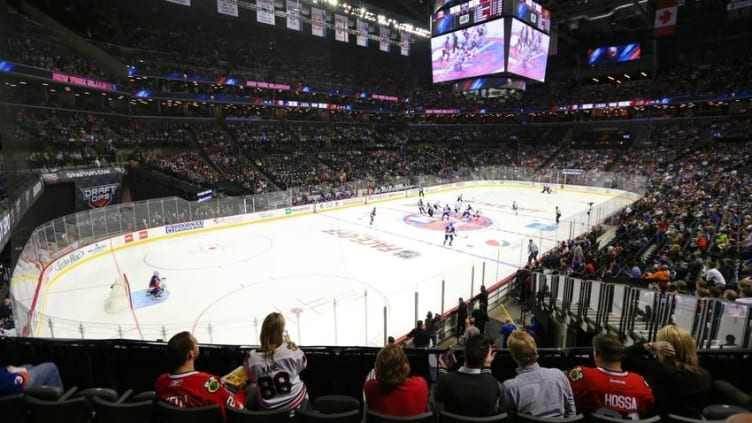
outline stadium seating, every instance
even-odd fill
[[[183,408],[172,405],[162,401],[157,401],[156,405],[158,420],[163,423],[224,423],[224,418],[218,405],[190,408]]]

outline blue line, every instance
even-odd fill
[[[402,238],[429,245],[433,247],[439,247],[435,244],[424,240],[402,235],[401,234],[381,229],[374,228],[373,226],[361,224],[334,216],[332,216],[328,211],[323,213],[315,213],[315,215],[325,217],[353,225],[371,229],[372,230],[376,230],[383,233]],[[458,253],[481,259],[490,261],[496,263],[495,259],[464,251],[458,250],[451,250]],[[498,263],[510,266],[514,268],[519,268],[519,265],[499,260]],[[442,245],[441,249],[446,249]]]

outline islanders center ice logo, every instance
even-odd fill
[[[481,230],[489,227],[493,224],[492,220],[484,216],[464,218],[460,218],[455,216],[451,216],[447,219],[441,219],[440,216],[432,217],[427,215],[415,214],[408,214],[402,220],[407,224],[423,229],[439,231],[443,231],[448,223],[453,223],[454,227],[458,232],[465,231]]]

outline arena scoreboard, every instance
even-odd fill
[[[433,82],[438,83],[492,75],[521,77],[526,79],[543,82],[545,78],[550,41],[551,13],[533,0],[485,0],[455,1],[442,1],[432,17],[431,59]]]

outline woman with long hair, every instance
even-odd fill
[[[428,404],[428,384],[421,376],[409,377],[410,369],[408,359],[402,347],[396,344],[387,344],[378,354],[375,361],[374,374],[375,378],[367,380],[364,386],[364,393],[368,409],[383,414],[394,416],[415,416],[425,412]]]
[[[274,312],[266,316],[262,325],[259,348],[249,352],[244,362],[247,378],[250,383],[255,383],[257,390],[257,405],[264,409],[271,409],[284,408],[291,410],[305,406],[308,398],[306,386],[300,378],[299,373],[305,369],[307,363],[305,355],[289,338],[285,329],[285,320],[282,314]]]
[[[652,388],[655,399],[655,411],[660,415],[673,414],[695,418],[700,417],[701,410],[706,405],[712,384],[711,374],[700,366],[697,354],[696,344],[690,333],[677,325],[666,325],[658,331],[655,342],[647,343],[638,343],[626,348],[623,367],[643,375]]]

